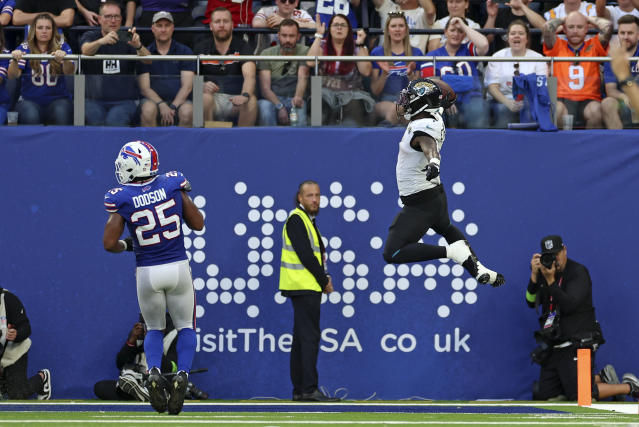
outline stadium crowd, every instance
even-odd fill
[[[610,47],[621,46],[629,57],[639,56],[639,0],[596,1],[466,0],[210,0],[206,1],[148,0],[0,0],[0,27],[10,26],[0,32],[0,52],[12,57],[0,60],[0,124],[6,124],[8,111],[17,111],[18,124],[73,125],[72,75],[78,72],[78,63],[64,58],[69,53],[149,55],[276,55],[397,56],[394,62],[345,61],[321,62],[316,72],[322,76],[322,124],[337,126],[397,126],[393,102],[399,90],[414,78],[436,76],[447,82],[458,94],[458,103],[445,112],[447,126],[465,128],[507,127],[509,123],[528,122],[553,111],[560,127],[570,118],[576,128],[622,129],[637,126],[639,118],[622,88],[639,75],[638,64],[631,64],[630,77],[618,83],[609,63],[579,61],[554,63],[517,61],[521,58],[606,56]],[[193,78],[198,71],[204,76],[203,117],[209,123],[224,121],[240,126],[305,126],[310,123],[309,78],[315,71],[314,61],[200,61],[199,68],[194,61],[124,61],[112,59],[83,61],[79,72],[87,75],[85,121],[87,125],[128,126],[193,126]],[[547,93],[545,79],[538,80],[539,96],[534,87],[523,90],[526,75],[557,76],[557,104],[530,101]],[[450,61],[404,61],[401,56],[439,56],[514,58],[512,62]],[[52,59],[24,61],[23,54],[49,53]]]

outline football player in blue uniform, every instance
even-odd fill
[[[193,230],[202,230],[204,226],[203,215],[186,193],[192,189],[189,182],[180,172],[174,171],[158,175],[158,153],[152,145],[143,141],[135,141],[124,144],[117,157],[115,163],[116,176],[120,186],[110,190],[105,194],[104,206],[109,215],[105,228],[103,240],[104,248],[110,252],[134,251],[136,258],[136,275],[138,302],[148,330],[144,343],[149,371],[148,386],[151,404],[155,410],[161,413],[168,409],[169,414],[178,414],[182,408],[188,383],[188,377],[196,347],[196,339],[194,319],[195,297],[190,268],[183,241],[182,220]],[[160,371],[163,348],[163,333],[167,308],[178,332],[178,371],[169,384]],[[131,237],[119,240],[126,224]]]
[[[47,13],[43,13],[36,16],[28,32],[27,40],[12,52],[12,59],[8,72],[9,78],[16,78],[22,76],[21,83],[21,99],[16,106],[21,124],[39,124],[43,123],[59,125],[73,125],[73,106],[70,93],[67,89],[64,75],[75,73],[75,65],[73,61],[64,59],[65,55],[72,53],[70,46],[63,40],[51,15]],[[26,54],[52,54],[53,58],[49,60],[26,60],[21,57]]]
[[[440,153],[446,134],[444,123],[441,115],[444,109],[450,108],[456,100],[456,94],[445,82],[433,79],[418,79],[410,82],[407,87],[401,92],[396,106],[398,114],[410,122],[399,144],[399,151],[396,169],[397,183],[403,207],[390,226],[383,254],[384,260],[388,263],[406,263],[448,258],[461,265],[481,284],[490,284],[495,287],[500,286],[505,282],[503,275],[484,267],[478,260],[462,232],[451,223],[447,207],[447,199],[439,175],[441,157]],[[445,238],[449,245],[441,246],[418,242],[430,228]]]

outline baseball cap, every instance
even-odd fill
[[[153,15],[152,22],[153,23],[155,23],[161,19],[166,19],[173,23],[174,21],[172,16],[170,12],[163,11],[159,11]]]
[[[548,253],[557,253],[563,249],[563,242],[561,237],[557,235],[551,235],[544,237],[541,241],[541,254]]]

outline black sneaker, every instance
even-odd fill
[[[634,374],[630,373],[625,373],[622,378],[622,383],[630,385],[630,392],[627,394],[635,399],[639,399],[639,380]]]
[[[188,384],[188,377],[187,373],[183,371],[180,371],[174,375],[170,382],[168,406],[168,413],[172,415],[176,415],[180,413],[183,407],[186,391]]]
[[[142,385],[138,380],[137,375],[141,374],[135,374],[131,371],[126,370],[122,373],[118,379],[116,385],[119,389],[131,396],[138,401],[146,402],[150,401],[148,389]]]
[[[147,388],[149,393],[149,397],[151,405],[157,412],[162,413],[166,411],[167,407],[167,394],[168,382],[162,375],[160,371],[156,366],[149,371],[148,383]]]

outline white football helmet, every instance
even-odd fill
[[[126,143],[121,149],[115,161],[115,173],[117,180],[121,185],[129,183],[133,181],[137,178],[147,178],[155,176],[158,172],[159,162],[158,152],[150,143],[143,141],[134,141]]]

